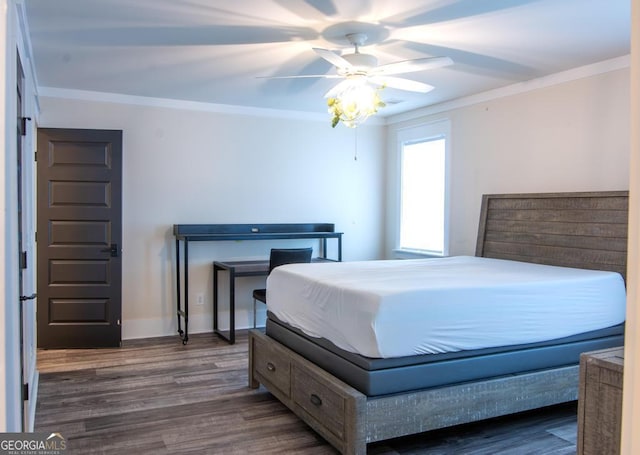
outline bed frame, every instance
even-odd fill
[[[256,389],[261,383],[285,405],[343,454],[365,454],[368,443],[576,400],[578,388],[578,364],[558,368],[535,371],[434,388],[383,396],[368,397],[261,332],[252,329],[249,335],[249,386]],[[625,276],[626,264],[628,192],[613,192],[483,195],[476,255],[486,257],[618,272]]]

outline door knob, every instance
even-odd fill
[[[118,245],[116,244],[112,244],[111,243],[110,248],[102,249],[101,252],[106,252],[110,253],[110,256],[113,257],[118,257]]]

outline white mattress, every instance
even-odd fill
[[[340,348],[369,357],[397,357],[419,354],[448,352],[544,341],[616,325],[624,321],[626,293],[623,280],[619,273],[558,267],[477,257],[459,256],[447,258],[299,264],[291,264],[275,268],[267,279],[267,308],[282,320],[311,336],[328,339]]]

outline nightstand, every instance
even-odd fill
[[[582,353],[580,360],[580,374],[578,416],[578,430],[577,451],[578,455],[596,455],[619,454],[621,430],[624,351],[622,347]]]

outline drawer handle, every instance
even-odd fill
[[[276,367],[273,363],[269,362],[267,364],[267,370],[271,372],[275,372],[276,371]]]
[[[318,407],[322,405],[322,399],[318,396],[315,394],[311,394],[310,396],[310,400],[313,405],[318,406]]]

